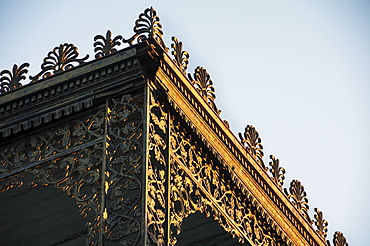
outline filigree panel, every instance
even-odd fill
[[[147,174],[148,178],[147,185],[148,194],[147,199],[147,230],[150,241],[154,244],[159,246],[166,245],[167,238],[166,237],[166,233],[167,229],[165,225],[168,206],[166,184],[167,180],[168,154],[168,113],[164,112],[164,105],[160,103],[153,93],[150,94],[149,115],[150,120],[149,123],[148,150],[149,150],[148,161],[148,167]]]
[[[253,203],[244,196],[240,190],[237,190],[236,185],[232,185],[231,177],[227,173],[206,148],[196,141],[181,123],[172,117],[171,122],[170,147],[171,159],[170,192],[171,202],[170,206],[171,240],[171,245],[175,245],[176,241],[176,235],[181,233],[181,228],[182,222],[188,215],[199,211],[203,213],[207,216],[213,216],[214,220],[218,221],[221,227],[233,236],[237,237],[242,244],[245,240],[254,245],[286,245],[280,236],[273,230],[271,226]]]
[[[0,147],[0,177],[10,174],[15,171],[23,169],[28,165],[47,159],[64,152],[72,150],[77,147],[102,139],[104,131],[104,109],[100,109],[94,114],[83,119],[70,121],[60,126],[52,128],[49,130],[42,134],[29,136],[17,141],[12,142],[4,146]]]
[[[87,148],[50,160],[38,165],[0,180],[0,192],[5,192],[14,187],[18,187],[24,185],[29,185],[30,187],[51,185],[57,189],[64,191],[69,196],[74,198],[78,207],[82,217],[91,216],[93,219],[86,224],[88,231],[86,242],[87,245],[96,244],[99,240],[100,216],[100,170],[102,163],[102,157],[103,143],[98,143]]]
[[[105,209],[103,213],[104,225],[104,235],[105,241],[111,245],[138,245],[140,239],[142,223],[141,224],[142,208],[142,189],[143,147],[143,126],[144,112],[143,105],[144,101],[143,96],[132,96],[127,94],[120,97],[109,100],[107,113],[108,125],[108,132],[106,142],[106,154],[107,162],[104,179],[105,199]]]

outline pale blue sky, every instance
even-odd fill
[[[331,242],[333,231],[342,231],[347,238],[350,245],[367,245],[370,226],[369,169],[368,158],[370,116],[369,112],[370,98],[370,1],[345,0],[307,1],[127,1],[122,0],[110,1],[4,1],[0,2],[0,69],[11,69],[14,63],[20,64],[27,61],[31,64],[29,75],[38,74],[43,59],[49,51],[61,43],[72,42],[78,47],[81,55],[89,54],[93,58],[93,37],[98,34],[105,34],[109,28],[115,35],[131,36],[134,23],[140,13],[147,7],[153,6],[160,16],[166,42],[169,47],[172,35],[184,42],[184,47],[190,54],[189,73],[198,65],[204,66],[210,72],[216,91],[216,103],[222,111],[221,117],[228,120],[234,133],[242,132],[247,124],[253,124],[260,133],[264,147],[266,165],[270,154],[274,154],[287,171],[285,188],[293,178],[300,180],[308,193],[311,216],[314,207],[318,207],[329,222],[329,237]]]

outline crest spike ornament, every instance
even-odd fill
[[[88,59],[89,55],[87,55],[83,58],[77,58],[79,55],[78,48],[72,44],[65,43],[61,44],[48,53],[49,54],[45,57],[41,66],[42,71],[34,76],[30,76],[31,82],[39,81],[40,77],[45,78],[65,71],[74,67],[76,63],[79,65],[83,64]]]
[[[276,159],[275,156],[271,155],[270,156],[271,162],[270,160],[269,164],[271,167],[269,170],[272,175],[272,177],[271,177],[276,184],[282,189],[282,186],[284,182],[285,176],[284,177],[285,171],[286,170],[282,167],[280,167],[279,159]]]
[[[216,95],[215,97],[215,90],[213,86],[213,83],[211,79],[209,74],[206,69],[200,66],[199,66],[195,69],[194,74],[194,80],[189,72],[188,77],[202,97],[204,98],[214,111],[215,111],[219,114],[222,112],[217,109],[215,102]]]
[[[25,73],[26,75],[28,72],[27,68],[31,65],[28,63],[23,63],[19,68],[17,64],[12,65],[14,66],[13,67],[12,71],[6,70],[1,71],[0,76],[0,93],[4,93],[17,88],[21,87],[22,85],[19,81],[26,79]]]
[[[175,37],[172,37],[173,44],[172,42],[171,46],[173,49],[173,51],[171,52],[174,57],[174,62],[179,66],[182,71],[182,72],[186,73],[187,68],[189,61],[189,54],[188,52],[183,50],[183,43],[178,41],[179,40]]]
[[[247,125],[243,134],[239,133],[239,137],[241,141],[242,145],[243,144],[247,151],[256,161],[266,172],[268,170],[267,169],[264,164],[263,159],[264,154],[263,151],[263,145],[260,143],[262,142],[258,132],[255,128],[255,127],[251,125]]]
[[[127,39],[123,39],[123,43],[128,43],[131,47],[136,39],[138,43],[139,43],[143,42],[149,38],[153,38],[164,48],[166,47],[162,38],[163,36],[162,25],[161,25],[159,16],[157,14],[156,10],[152,7],[145,9],[143,13],[141,13],[135,23],[133,30],[135,34],[130,38],[126,40]]]
[[[108,30],[105,37],[101,35],[97,35],[94,37],[94,41],[95,41],[93,45],[95,47],[94,52],[96,53],[95,56],[96,59],[113,53],[117,51],[118,50],[114,47],[121,45],[120,41],[124,38],[120,35],[117,36],[112,39],[112,34],[110,30]]]
[[[312,223],[308,213],[309,208],[307,195],[301,182],[297,180],[292,180],[289,187],[290,195],[286,189],[285,188],[285,193],[287,197],[298,211],[300,211],[301,214],[311,225]]]
[[[326,238],[328,230],[328,223],[324,218],[323,220],[323,215],[322,211],[321,211],[317,208],[314,209],[315,213],[314,217],[315,219],[314,223],[317,229],[316,231],[321,237]]]

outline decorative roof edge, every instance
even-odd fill
[[[243,134],[239,133],[240,143],[245,148],[245,154],[249,155],[265,172],[269,171],[272,176],[269,176],[278,189],[282,192],[310,227],[316,226],[316,232],[324,241],[326,240],[328,223],[323,217],[322,213],[319,209],[315,208],[315,221],[311,220],[308,214],[309,209],[307,195],[299,180],[293,180],[290,184],[289,191],[282,188],[285,173],[285,169],[281,167],[278,159],[271,155],[270,169],[266,167],[263,162],[263,147],[261,139],[257,130],[252,126],[247,125]],[[136,44],[145,42],[152,37],[162,48],[167,54],[169,50],[163,40],[163,36],[162,25],[155,9],[151,7],[146,9],[141,13],[136,21],[133,29],[134,33],[130,38],[126,39],[119,35],[115,36],[112,40],[112,32],[108,30],[105,37],[101,35],[95,35],[93,45],[96,59],[111,55],[117,52],[117,47],[127,43],[129,47]],[[78,48],[72,44],[65,43],[55,47],[52,51],[48,52],[41,65],[41,71],[37,74],[33,76],[29,76],[30,83],[40,82],[44,80],[86,63],[89,55],[79,59]],[[219,118],[220,112],[215,105],[215,90],[209,74],[205,68],[199,66],[195,68],[193,76],[189,74],[187,80],[191,82],[198,93]],[[24,63],[19,66],[15,63],[12,70],[2,70],[0,73],[0,99],[7,94],[19,90],[22,86],[21,81],[25,80],[28,72],[29,63]],[[185,76],[189,61],[189,53],[182,49],[183,44],[175,37],[173,37],[172,52],[173,57],[172,62],[177,66],[179,71]],[[59,115],[62,111],[67,114],[73,111],[80,111],[83,104],[87,108],[91,106],[91,98],[87,98],[74,104],[74,106],[69,105],[56,110],[45,116],[44,120],[48,120],[53,115]],[[341,232],[335,232],[333,239],[333,246],[348,246],[346,239]],[[23,123],[20,125],[14,126],[13,129],[18,129],[21,125],[26,129],[30,123]],[[9,136],[9,128],[2,129],[4,135]],[[29,119],[36,124],[39,122],[41,118],[36,119]],[[325,244],[331,246],[328,239]]]

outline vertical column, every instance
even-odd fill
[[[154,93],[149,92],[149,108],[148,145],[147,184],[147,232],[148,240],[147,245],[156,245],[161,246],[168,245],[168,216],[169,211],[168,200],[168,174],[169,156],[168,152],[169,146],[169,140],[168,133],[169,129],[168,122],[168,114],[165,110],[163,104],[159,102]]]
[[[144,183],[143,176],[144,157],[145,153],[143,131],[145,115],[144,114],[144,94],[136,95],[126,94],[116,98],[109,99],[107,104],[107,129],[105,146],[106,150],[105,168],[101,168],[104,171],[102,180],[103,186],[104,208],[102,208],[102,228],[103,232],[102,245],[143,245],[142,230],[144,230],[143,219],[143,205],[142,196]]]

